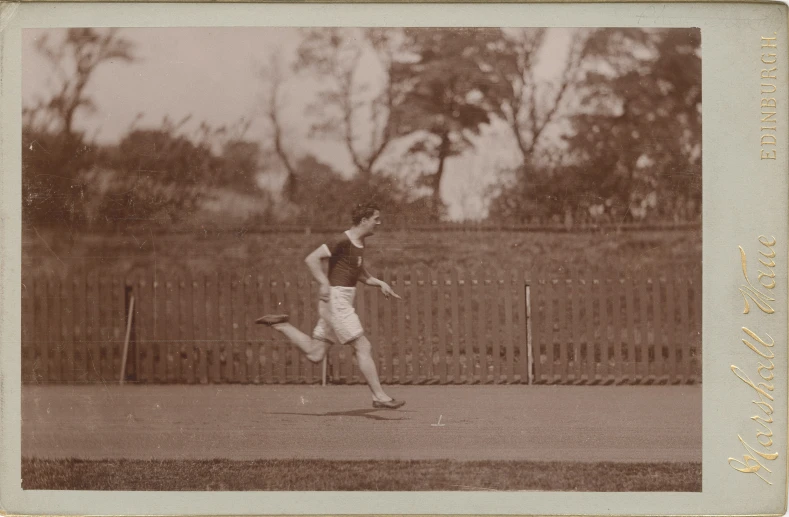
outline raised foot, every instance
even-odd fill
[[[289,321],[289,316],[285,314],[281,314],[279,315],[265,315],[255,320],[255,324],[262,324],[270,326],[281,323],[285,323]]]

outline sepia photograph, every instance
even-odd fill
[[[21,28],[21,299],[21,486],[24,491],[327,491],[422,492],[429,491],[702,492],[702,31],[697,27],[151,27]]]

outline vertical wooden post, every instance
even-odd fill
[[[126,368],[129,351],[129,345],[131,336],[134,311],[134,304],[135,300],[133,295],[131,295],[129,305],[123,351],[121,361],[120,379],[119,381],[122,386],[125,382],[126,376]]]
[[[527,370],[527,384],[531,385],[534,384],[534,350],[533,345],[532,332],[531,301],[531,287],[530,283],[525,283],[524,287],[525,291],[525,324],[527,352],[527,358],[526,362]]]
[[[132,379],[136,381],[140,381],[140,374],[139,351],[137,345],[137,328],[139,307],[136,301],[134,284],[135,282],[135,277],[129,277],[123,284],[123,303],[121,309],[123,320],[124,342],[123,346],[126,350],[121,349],[120,358],[121,364],[125,358],[126,362],[125,368],[121,365],[122,379],[124,382],[128,379]],[[128,346],[125,344],[128,340]]]
[[[545,322],[546,298],[544,286],[544,282],[539,271],[531,271],[531,282],[529,285],[529,298],[527,301],[531,307],[529,309],[530,313],[527,324],[531,328],[527,329],[532,343],[531,352],[532,366],[529,372],[532,384],[541,382],[543,371],[541,360],[542,354],[542,349],[545,339]]]

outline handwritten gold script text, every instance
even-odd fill
[[[756,287],[748,277],[747,266],[747,260],[745,252],[741,246],[739,246],[741,261],[742,273],[747,285],[741,285],[739,289],[744,299],[744,314],[750,313],[750,304],[751,300],[763,313],[772,314],[775,312],[769,302],[774,302],[775,298],[771,296],[767,293],[776,286],[775,273],[773,269],[776,265],[772,259],[776,258],[776,253],[773,248],[776,244],[775,238],[768,239],[766,236],[759,236],[759,242],[767,249],[758,253],[763,257],[759,259],[759,263],[766,268],[766,271],[759,269],[756,281],[758,285]]]
[[[761,471],[772,473],[770,469],[765,465],[766,461],[774,461],[779,457],[778,453],[772,451],[773,443],[773,433],[770,426],[774,421],[772,417],[774,410],[773,406],[774,398],[772,394],[775,385],[770,383],[774,378],[774,364],[772,360],[775,356],[771,349],[774,347],[774,339],[765,334],[769,342],[761,338],[754,332],[746,327],[742,327],[743,332],[748,336],[742,339],[743,344],[753,351],[759,358],[757,372],[760,380],[766,382],[754,382],[749,375],[736,365],[731,365],[731,371],[757,394],[758,400],[751,401],[763,412],[750,418],[759,425],[755,434],[756,445],[752,446],[738,433],[738,438],[746,451],[741,460],[731,457],[727,460],[730,466],[740,472],[754,474],[767,484],[772,484]]]

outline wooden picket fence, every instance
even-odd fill
[[[699,267],[675,267],[671,268],[623,272],[597,271],[539,278],[534,282],[531,290],[532,344],[535,355],[534,378],[536,383],[626,383],[635,384],[701,382],[701,271]]]
[[[356,307],[372,345],[382,382],[392,384],[526,383],[699,382],[701,378],[701,281],[699,269],[669,269],[622,274],[607,271],[553,272],[432,271],[415,268],[383,272],[382,278],[404,297],[400,301],[385,299],[377,289],[359,287]],[[270,270],[193,276],[183,271],[134,271],[125,275],[94,271],[65,278],[27,274],[22,280],[22,371],[24,382],[53,383],[119,382],[125,338],[129,334],[125,381],[141,383],[319,383],[322,377],[321,365],[309,362],[273,330],[254,324],[254,318],[269,312],[288,312],[294,325],[309,334],[317,319],[317,285],[304,272]],[[363,383],[350,346],[332,346],[329,353],[327,375],[329,383]]]

